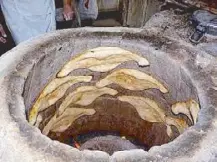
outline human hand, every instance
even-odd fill
[[[63,13],[65,20],[69,21],[67,20],[73,20],[74,18],[74,12],[71,6],[67,4],[68,5],[64,5],[63,9]]]
[[[6,32],[5,32],[3,27],[1,23],[0,26],[0,42],[5,43],[6,43],[7,40],[5,38],[7,37]]]

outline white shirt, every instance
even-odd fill
[[[6,23],[16,44],[34,37],[56,29],[55,14],[55,7],[54,0],[0,0],[2,11],[4,15]]]

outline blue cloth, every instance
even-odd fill
[[[55,7],[54,0],[0,0],[1,7],[6,21],[6,23],[16,44],[20,44],[19,43],[44,33],[55,30],[56,29],[55,12]]]
[[[78,6],[79,8],[80,16],[81,20],[90,19],[96,20],[94,19],[96,19],[98,15],[98,11],[97,0],[88,0],[90,1],[84,0],[79,0]],[[86,2],[88,2],[87,7],[85,5]]]

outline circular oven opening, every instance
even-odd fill
[[[30,72],[26,81],[23,95],[27,111],[27,118],[29,123],[40,129],[43,134],[53,139],[80,149],[97,150],[104,151],[110,154],[110,155],[117,151],[136,149],[141,149],[148,150],[153,146],[161,145],[169,142],[173,140],[181,134],[189,127],[196,123],[199,110],[200,110],[199,103],[196,91],[190,79],[181,66],[156,49],[151,49],[154,51],[147,51],[143,49],[138,49],[132,45],[127,44],[120,46],[97,46],[93,48],[80,49],[78,53],[75,49],[72,55],[64,60],[56,60],[52,57],[57,57],[52,52],[42,57],[35,65]],[[62,51],[64,56],[64,47],[60,47],[57,51]]]

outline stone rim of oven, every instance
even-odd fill
[[[215,109],[217,105],[217,101],[215,101],[215,91],[213,83],[210,76],[211,72],[214,78],[217,74],[215,68],[215,63],[212,61],[213,57],[204,52],[197,49],[184,42],[178,42],[173,39],[150,33],[144,29],[124,28],[80,28],[82,29],[65,30],[51,33],[26,42],[19,45],[0,58],[0,62],[2,65],[1,77],[5,79],[1,79],[1,99],[0,97],[1,111],[0,128],[5,139],[10,139],[0,141],[0,143],[11,144],[5,148],[7,152],[11,148],[15,151],[14,155],[21,159],[28,160],[37,160],[46,159],[48,161],[125,161],[126,158],[129,161],[163,161],[185,159],[190,159],[195,160],[203,158],[202,154],[209,152],[201,147],[211,146],[210,139],[212,139],[213,143],[217,140],[214,136],[216,127],[215,118]],[[122,151],[116,152],[111,156],[104,152],[98,151],[81,151],[56,141],[54,141],[43,135],[37,128],[30,126],[26,120],[24,103],[22,95],[24,84],[29,72],[39,58],[46,54],[44,48],[55,42],[60,42],[74,36],[76,40],[80,37],[85,38],[93,35],[101,39],[108,39],[111,37],[116,37],[120,39],[137,40],[142,41],[156,50],[160,50],[167,53],[171,59],[178,60],[187,74],[191,77],[193,83],[197,90],[200,103],[202,108],[199,115],[199,120],[196,125],[192,126],[172,142],[159,146],[152,147],[148,152],[141,150]],[[18,150],[26,155],[25,157],[18,154]],[[39,54],[34,56],[33,51],[37,50]],[[181,58],[174,54],[174,49],[176,54],[180,52]],[[215,151],[217,148],[213,146],[210,150]],[[186,50],[184,53],[182,47]],[[13,144],[8,141],[12,140]],[[211,155],[209,158],[213,158]]]

